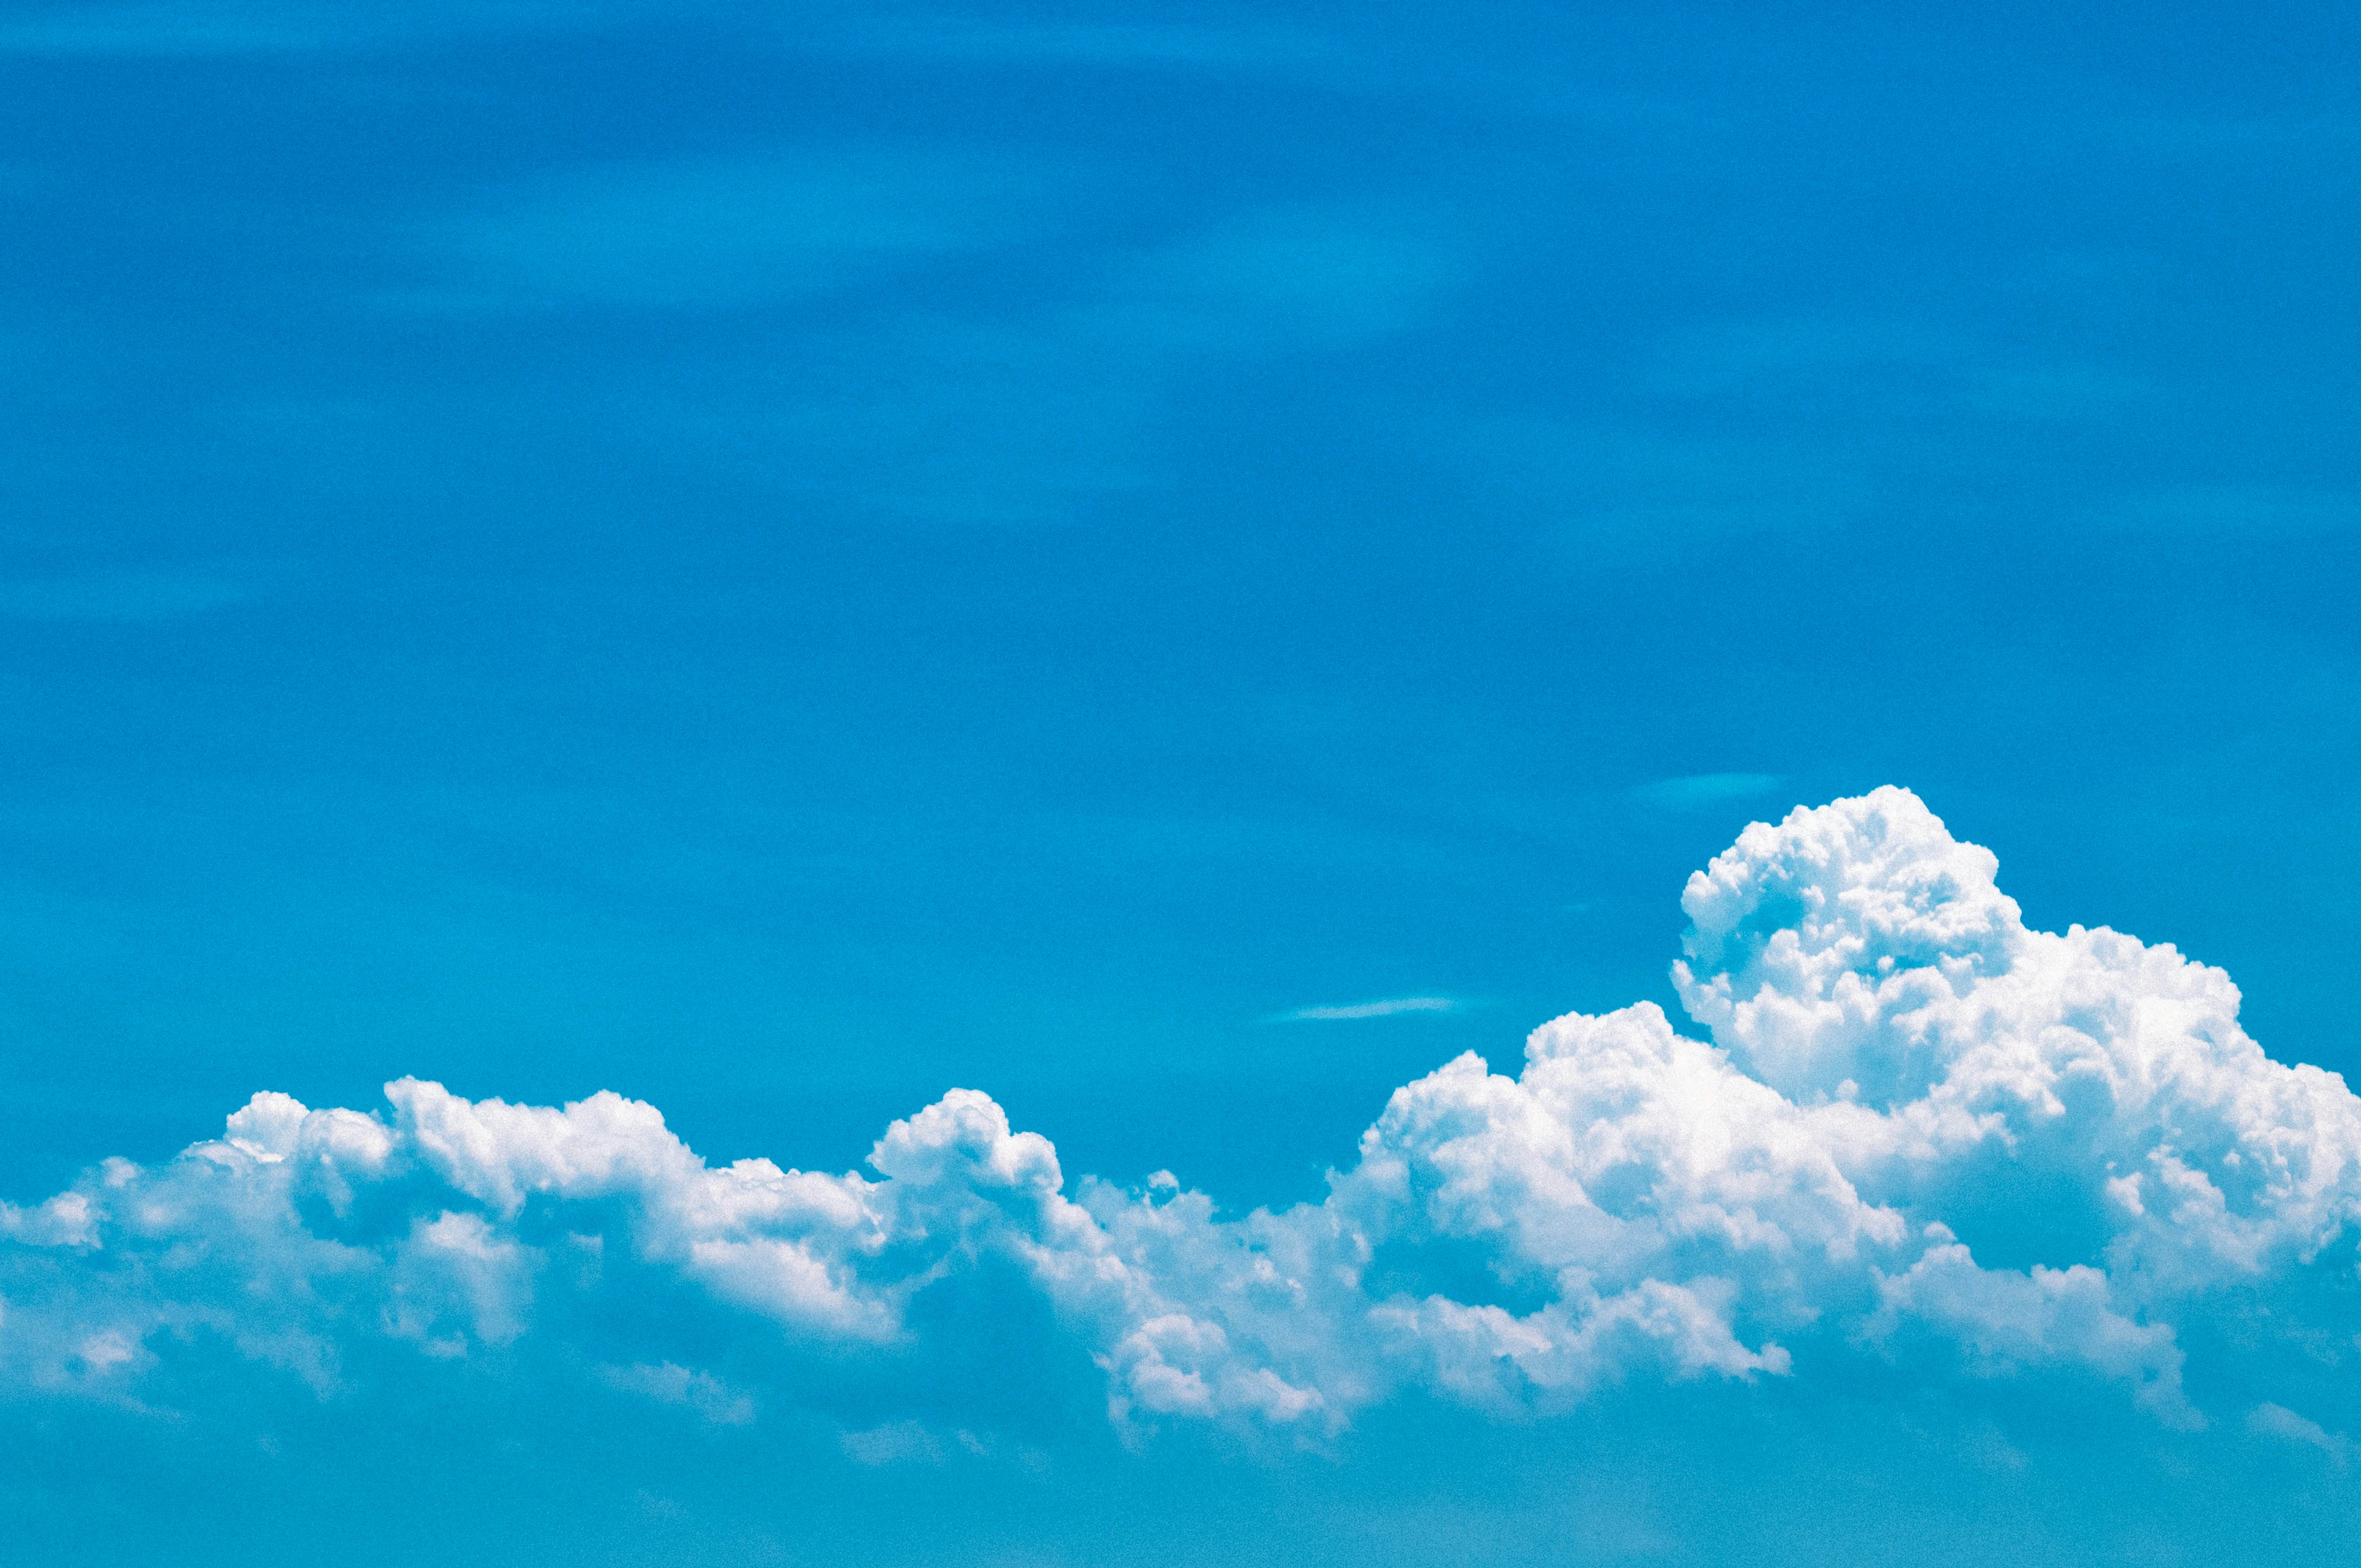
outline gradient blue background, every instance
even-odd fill
[[[1895,781],[1986,846],[2034,925],[2112,924],[2229,969],[2268,1050],[2349,1071],[2361,718],[2361,24],[2352,7],[1403,6],[32,5],[0,24],[0,1193],[38,1198],[102,1155],[164,1158],[261,1087],[364,1108],[399,1073],[547,1103],[609,1088],[654,1102],[700,1153],[846,1168],[884,1125],[955,1083],[988,1089],[1080,1169],[1129,1180],[1161,1166],[1238,1205],[1310,1197],[1394,1085],[1472,1046],[1502,1061],[1551,1014],[1668,996],[1681,883],[1751,818]],[[1273,1023],[1290,1010],[1409,995],[1460,1006],[1357,1022]]]

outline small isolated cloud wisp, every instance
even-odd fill
[[[1759,797],[1778,789],[1784,781],[1783,775],[1754,773],[1715,773],[1672,777],[1648,784],[1631,791],[1633,798],[1648,805],[1670,807],[1684,807]]]
[[[2246,1425],[2251,1431],[2320,1450],[2339,1471],[2346,1466],[2351,1444],[2345,1434],[2330,1432],[2317,1422],[2279,1404],[2268,1401],[2256,1406],[2247,1415]]]
[[[1353,1021],[1411,1014],[1446,1013],[1461,1010],[1465,1004],[1455,999],[1440,996],[1412,996],[1345,1004],[1324,1004],[1298,1008],[1274,1015],[1269,1021],[1279,1023]]]

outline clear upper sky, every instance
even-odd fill
[[[2361,860],[2361,21],[2349,5],[2224,6],[837,5],[27,1],[0,20],[0,1198],[33,1204],[107,1155],[159,1167],[260,1090],[368,1111],[400,1076],[548,1106],[608,1090],[650,1102],[703,1158],[850,1170],[889,1123],[963,1085],[1117,1185],[1166,1168],[1231,1212],[1320,1199],[1393,1089],[1473,1048],[1506,1072],[1543,1019],[1675,997],[1684,883],[1752,821],[1898,783],[1999,863],[2032,928],[2110,926],[2229,970],[2268,1053],[2349,1073]],[[1850,1429],[1820,1407],[1764,1416],[1733,1383],[1672,1414],[1620,1393],[1519,1437],[1456,1409],[1380,1403],[1352,1430],[1390,1459],[1257,1460],[1188,1433],[1077,1456],[1032,1438],[1006,1503],[952,1463],[858,1463],[788,1524],[764,1512],[798,1416],[729,1429],[709,1486],[644,1433],[579,1471],[478,1428],[449,1455],[338,1424],[435,1431],[436,1414],[293,1399],[270,1441],[345,1455],[308,1497],[228,1466],[172,1508],[282,1514],[291,1551],[357,1518],[390,1561],[879,1559],[939,1552],[1089,1561],[1105,1519],[1164,1520],[1112,1560],[1317,1560],[1424,1453],[1466,1468],[1360,1561],[1544,1560],[1653,1442],[1659,1512],[1579,1537],[1593,1552],[1701,1552],[1680,1497],[1747,1508],[1695,1423]],[[91,1408],[0,1404],[44,1561],[102,1537],[150,1562],[179,1459]],[[2125,1458],[2114,1510],[2079,1535],[2072,1502],[1970,1503],[2062,1555],[2129,1540],[2166,1473]],[[456,1558],[394,1519],[439,1489],[470,1500]],[[1982,1406],[1950,1453],[2010,1431],[1979,1481],[2052,1458]],[[2335,1412],[2311,1411],[2327,1508],[2357,1517]],[[1885,1536],[1949,1505],[1850,1477]],[[957,1424],[923,1410],[877,1426],[922,1455]],[[1243,1536],[1180,1523],[1187,1496],[1221,1497]],[[638,1492],[647,1508],[603,1526],[587,1497]],[[2211,1430],[2270,1434],[2241,1394]],[[80,1493],[91,1455],[148,1454]],[[1836,1537],[1796,1560],[1886,1559]]]

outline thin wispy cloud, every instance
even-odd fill
[[[1335,42],[1315,32],[1257,22],[1227,27],[1162,24],[1033,24],[938,15],[899,17],[864,17],[837,33],[822,28],[818,38],[846,52],[1006,65],[1067,65],[1111,69],[1175,68],[1266,72],[1340,63],[1342,52]]]
[[[2319,1450],[2340,1471],[2346,1467],[2352,1445],[2345,1434],[2329,1431],[2319,1423],[2277,1403],[2268,1401],[2256,1406],[2246,1418],[2248,1431]]]
[[[460,310],[598,306],[653,309],[737,308],[815,294],[916,263],[989,247],[1011,238],[1038,204],[1041,173],[996,156],[936,148],[850,146],[798,148],[759,159],[641,162],[573,170],[426,225],[418,237],[441,280],[419,302]]]
[[[1589,568],[1657,564],[1727,548],[1733,540],[1766,535],[1792,538],[1826,534],[1860,518],[1876,499],[1876,474],[1851,457],[1833,459],[1805,445],[1758,439],[1729,441],[1518,415],[1471,419],[1446,459],[1489,502],[1545,521],[1546,535],[1562,554]]]
[[[1671,777],[1637,787],[1631,792],[1632,798],[1647,805],[1670,807],[1686,807],[1769,795],[1784,783],[1784,775],[1752,773],[1714,773]]]
[[[646,8],[629,2],[553,5],[545,0],[500,0],[488,4],[460,5],[436,0],[361,6],[322,4],[317,0],[261,0],[258,3],[194,4],[188,0],[137,0],[128,4],[35,4],[0,21],[0,54],[45,58],[109,58],[197,60],[368,51],[474,33],[577,31],[620,22]]]
[[[2123,499],[2092,516],[2092,523],[2114,533],[2128,532],[2166,540],[2226,536],[2280,541],[2347,532],[2361,521],[2361,494],[2287,488],[2224,486],[2180,488]]]
[[[268,585],[249,577],[203,570],[184,571],[168,570],[129,570],[0,580],[0,619],[40,622],[141,623],[180,619],[247,605],[262,597]]]
[[[1416,325],[1459,279],[1462,265],[1448,241],[1416,217],[1310,207],[1242,213],[1144,258],[1091,316],[1092,323],[1111,335],[1179,346],[1264,348],[1290,339],[1318,346],[1340,346]]]
[[[1448,1013],[1461,1010],[1465,1004],[1456,999],[1440,996],[1411,996],[1344,1004],[1325,1004],[1302,1007],[1274,1015],[1269,1021],[1279,1023],[1356,1021],[1410,1014]]]
[[[1172,481],[1170,398],[1200,376],[1308,348],[1334,349],[1415,326],[1458,278],[1451,248],[1418,222],[1382,222],[1356,210],[1258,210],[1224,216],[1120,259],[1077,298],[1010,320],[962,320],[928,311],[807,346],[815,374],[783,379],[770,363],[708,378],[694,392],[636,402],[616,434],[741,470],[766,486],[873,513],[984,523],[1035,523],[1072,519],[1114,498]],[[581,208],[523,199],[483,225],[437,237],[446,286],[429,304],[526,311],[583,305],[677,309],[758,305],[898,278],[928,285],[863,295],[887,319],[958,269],[1002,265],[1029,212],[1045,233],[1055,216],[1027,204],[1049,176],[1027,163],[939,159],[911,148],[899,170],[873,152],[853,157],[829,199],[796,203],[776,191],[741,204],[782,219],[706,245],[719,219],[697,208],[694,223],[660,234],[603,193]],[[676,205],[653,176],[620,182],[655,213]],[[869,224],[867,179],[890,194],[893,224]],[[551,239],[578,231],[598,236],[585,249]],[[785,183],[802,190],[818,179],[809,170]]]

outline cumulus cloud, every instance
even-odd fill
[[[112,1160],[45,1203],[0,1207],[0,1378],[19,1387],[137,1402],[159,1365],[201,1341],[332,1397],[369,1357],[498,1358],[544,1347],[613,1388],[734,1425],[796,1398],[784,1366],[921,1365],[946,1350],[928,1293],[994,1281],[1037,1304],[1058,1354],[1104,1376],[1109,1416],[1129,1435],[1178,1420],[1316,1442],[1373,1403],[1411,1392],[1522,1416],[1565,1409],[1609,1384],[1850,1377],[2095,1379],[2169,1428],[2208,1424],[2191,1376],[2207,1355],[2205,1387],[2334,1365],[2352,1336],[2353,1234],[2361,1190],[2361,1104],[2334,1073],[2271,1061],[2237,1025],[2238,993],[2224,973],[2108,929],[2028,930],[1985,850],[1956,840],[1916,796],[1892,787],[1753,827],[1688,883],[1677,993],[1706,1038],[1684,1035],[1651,1003],[1536,1029],[1513,1076],[1470,1052],[1396,1091],[1319,1201],[1233,1216],[1161,1171],[1141,1190],[1065,1175],[1053,1146],[964,1089],[888,1127],[862,1172],[807,1172],[756,1159],[708,1166],[647,1105],[606,1093],[561,1108],[472,1102],[407,1078],[370,1113],[258,1094],[214,1138],[151,1170]],[[932,1409],[878,1409],[841,1425],[844,1451],[869,1464],[941,1454],[939,1387]],[[2247,1430],[2344,1455],[2344,1438],[2249,1394]]]

